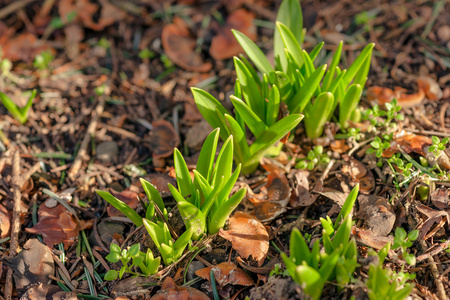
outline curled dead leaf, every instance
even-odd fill
[[[259,221],[252,216],[243,212],[237,211],[229,220],[229,230],[220,229],[219,234],[222,237],[232,242],[232,248],[236,250],[243,258],[249,259],[250,255],[256,261],[259,268],[263,263],[267,255],[269,247],[269,235],[267,231],[260,221]]]
[[[330,145],[331,149],[335,152],[342,154],[350,150],[350,147],[347,145],[346,140],[335,140],[330,143]]]
[[[8,59],[12,61],[22,60],[26,62],[32,62],[37,55],[44,51],[49,51],[53,54],[55,54],[55,50],[47,45],[42,41],[38,40],[37,37],[30,33],[25,32],[13,38],[8,35],[4,35],[0,37],[0,46],[2,50],[2,57]]]
[[[274,219],[278,216],[286,211],[285,207],[287,206],[291,195],[291,189],[288,180],[284,174],[284,170],[282,170],[273,164],[265,164],[261,165],[269,172],[267,179],[267,184],[261,188],[261,192],[258,194],[248,194],[246,198],[254,204],[254,213],[257,218],[263,222],[269,221]]]
[[[360,192],[364,194],[368,194],[375,189],[375,180],[371,171],[369,171],[367,167],[362,163],[354,158],[350,158],[350,163],[343,166],[342,168],[342,172],[347,175],[351,177],[351,184],[353,187],[356,183],[360,183]]]
[[[153,296],[150,300],[209,300],[208,296],[202,292],[196,289],[191,287],[177,286],[171,277],[167,277],[163,282],[161,290],[157,292],[157,294]]]
[[[414,134],[403,131],[395,135],[393,140],[390,144],[390,147],[384,150],[382,154],[383,158],[389,158],[394,154],[400,152],[397,146],[400,146],[403,151],[407,153],[414,152],[423,156],[427,155],[426,154],[425,147],[432,144],[432,140],[428,137]]]
[[[443,209],[449,209],[450,199],[450,193],[449,189],[443,188],[436,188],[436,189],[430,196],[432,203],[438,208],[442,210]]]
[[[224,26],[220,28],[218,33],[212,40],[210,49],[210,53],[213,58],[220,60],[230,58],[244,51],[232,33],[231,29],[235,29],[243,33],[253,41],[255,41],[257,37],[256,27],[253,23],[254,15],[246,10],[244,9],[240,9],[231,13],[228,17]]]
[[[204,268],[196,271],[195,274],[204,279],[210,281],[210,273],[212,269],[216,282],[219,286],[223,287],[229,284],[232,285],[237,285],[250,286],[254,285],[252,278],[244,271],[238,268],[234,263],[230,262],[225,262],[218,265]]]
[[[411,107],[421,103],[424,99],[425,94],[423,90],[419,89],[418,93],[412,94],[405,94],[406,90],[399,87],[395,87],[394,92],[392,89],[381,87],[376,86],[368,88],[367,92],[367,96],[368,100],[372,102],[372,101],[381,106],[384,106],[385,103],[390,103],[395,97],[398,101],[398,104],[404,108]]]
[[[433,100],[436,101],[441,99],[443,95],[443,91],[440,88],[439,84],[433,79],[427,76],[422,76],[417,79],[417,83],[419,87],[419,90],[423,90],[426,96],[429,100]]]
[[[393,242],[393,236],[387,236],[387,237],[375,235],[371,230],[366,229],[364,230],[356,229],[357,239],[357,241],[363,244],[378,250],[382,249],[388,242],[392,244]]]
[[[185,69],[190,71],[205,72],[209,71],[212,67],[212,64],[203,62],[201,56],[195,52],[196,44],[196,39],[191,35],[185,22],[179,18],[174,18],[174,24],[168,24],[163,28],[161,36],[162,45],[167,56],[176,64]]]
[[[179,138],[172,124],[165,120],[158,120],[153,122],[152,123],[153,129],[150,133],[150,147],[153,152],[153,158],[164,158],[168,157],[172,155],[174,150],[179,144]]]
[[[34,227],[25,229],[25,232],[42,235],[44,243],[50,247],[56,244],[63,243],[66,250],[70,246],[75,243],[79,233],[79,226],[73,214],[66,209],[63,205],[59,204],[53,207],[48,207],[44,204],[39,206],[38,215],[39,221]],[[53,200],[49,199],[45,202]]]
[[[312,195],[309,190],[309,183],[308,178],[310,173],[307,170],[297,169],[293,175],[294,181],[294,187],[292,195],[289,202],[290,206],[294,208],[308,206],[314,203],[317,199],[317,195]],[[290,175],[292,175],[292,171],[291,173]]]
[[[47,246],[43,244],[37,239],[29,239],[24,245],[22,250],[18,255],[13,258],[5,260],[4,262],[13,269],[15,282],[16,287],[20,290],[24,289],[32,285],[41,283],[48,284],[51,280],[49,277],[54,275],[55,271],[54,263],[51,251]]]

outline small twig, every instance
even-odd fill
[[[20,188],[21,184],[20,167],[20,155],[18,150],[16,150],[13,156],[12,167],[12,172],[13,176],[11,180],[11,185],[13,192],[13,200],[14,200],[12,224],[11,230],[10,251],[8,257],[13,258],[17,254],[18,244],[18,237],[20,229],[20,218],[21,196]],[[12,280],[13,270],[10,268],[8,268],[4,294],[6,299],[8,300],[12,298]]]
[[[442,300],[444,300],[448,299],[446,295],[445,289],[439,273],[438,269],[434,260],[432,256],[431,256],[427,258],[430,265],[431,270],[438,292],[438,298]],[[419,240],[419,242],[421,246],[423,251],[427,251],[427,246],[425,241],[423,240]]]
[[[3,19],[10,14],[11,14],[21,9],[27,5],[28,4],[35,1],[36,0],[20,0],[18,1],[13,1],[12,3],[5,7],[1,9],[0,10],[0,19]]]
[[[417,257],[416,262],[418,263],[424,260],[436,255],[445,250],[449,247],[450,243],[450,240],[448,240],[440,244],[431,251],[427,253],[425,253]]]
[[[68,173],[69,179],[74,180],[79,171],[84,158],[87,156],[87,149],[92,136],[94,136],[95,132],[100,116],[103,112],[105,104],[105,99],[104,95],[99,97],[99,102],[94,112],[90,123],[86,132],[79,150],[74,162]]]

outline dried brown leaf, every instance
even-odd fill
[[[212,67],[212,63],[205,63],[199,54],[195,53],[196,43],[196,39],[192,36],[183,20],[179,18],[174,18],[174,24],[168,24],[162,29],[161,39],[164,50],[167,56],[176,64],[185,69],[190,71],[205,72],[209,71]]]
[[[210,271],[213,271],[216,282],[219,286],[223,287],[229,284],[232,285],[237,285],[250,286],[254,285],[252,278],[244,271],[238,268],[234,263],[230,262],[225,262],[218,265],[204,268],[196,271],[195,274],[204,279],[210,281]]]
[[[40,205],[38,213],[39,222],[34,227],[25,229],[26,232],[36,234],[41,234],[43,238],[44,243],[50,247],[63,241],[65,249],[75,243],[79,233],[79,227],[73,214],[60,204],[53,207],[47,207],[46,202],[53,202],[52,199],[48,199],[44,204]]]
[[[224,26],[220,28],[218,33],[212,40],[210,49],[210,53],[213,58],[220,60],[230,58],[244,51],[232,33],[231,29],[235,29],[243,33],[253,41],[255,41],[257,37],[256,27],[253,23],[254,15],[246,10],[244,9],[239,9],[229,15]]]
[[[219,235],[227,240],[231,241],[233,249],[234,249],[244,258],[249,259],[250,255],[256,261],[258,266],[262,265],[267,255],[269,247],[269,235],[267,231],[260,221],[246,213],[238,211],[229,219],[229,230],[220,229]]]
[[[177,286],[171,277],[166,277],[162,285],[161,290],[157,292],[157,294],[153,296],[150,300],[188,300],[186,299],[193,300],[209,300],[208,296],[202,292],[194,288],[190,287]]]
[[[165,120],[158,120],[153,122],[152,123],[153,129],[150,133],[150,146],[153,152],[153,158],[164,158],[168,157],[172,155],[174,150],[179,144],[179,138],[172,124]]]

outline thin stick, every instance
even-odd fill
[[[92,116],[91,122],[88,127],[77,155],[73,164],[68,173],[69,179],[74,180],[79,171],[84,158],[89,156],[87,154],[87,149],[92,136],[94,136],[100,116],[103,112],[105,104],[105,97],[101,96],[99,98],[99,102]]]
[[[18,149],[14,153],[12,165],[12,172],[13,176],[11,181],[11,185],[13,192],[13,198],[14,202],[13,211],[13,222],[11,230],[10,251],[8,257],[13,258],[17,254],[18,244],[18,236],[20,229],[20,219],[21,195],[20,188],[21,184],[20,167],[20,155]],[[6,299],[8,300],[12,298],[12,280],[13,270],[10,268],[8,268],[4,294]]]
[[[430,265],[432,276],[433,274],[434,279],[438,292],[438,298],[442,300],[444,300],[448,299],[446,295],[445,289],[438,270],[435,260],[431,256],[427,258]],[[420,240],[419,242],[421,246],[423,251],[427,251],[427,246],[425,241],[424,240]]]
[[[35,1],[36,0],[23,0],[19,1],[15,1],[10,4],[7,6],[1,9],[0,10],[0,19],[2,19],[11,14],[19,10],[24,7],[28,4]]]

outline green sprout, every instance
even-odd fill
[[[320,299],[324,285],[328,281],[335,280],[340,285],[346,285],[352,280],[354,271],[357,266],[357,253],[356,242],[354,238],[350,239],[352,224],[352,220],[350,213],[355,203],[359,189],[358,184],[349,195],[342,208],[334,224],[328,216],[327,219],[321,219],[323,230],[323,242],[324,252],[320,251],[320,244],[319,239],[315,241],[311,251],[305,239],[298,229],[294,228],[291,234],[290,241],[290,258],[284,253],[280,254],[292,279],[301,286],[304,292],[313,299]]]
[[[111,281],[117,279],[117,278],[121,279],[125,273],[129,273],[135,276],[148,276],[156,274],[160,265],[161,257],[154,258],[152,253],[150,249],[147,249],[146,253],[140,251],[140,244],[135,244],[131,246],[128,250],[126,249],[121,250],[117,244],[111,243],[110,246],[110,253],[106,256],[106,260],[112,263],[121,262],[122,266],[119,271],[113,270],[109,270],[105,275],[105,280]],[[133,271],[134,266],[140,269],[140,273]],[[128,264],[131,260],[131,265]]]
[[[46,50],[48,51],[44,51],[37,55],[36,55],[35,59],[33,63],[33,66],[42,71],[45,70],[49,69],[50,62],[51,63],[54,59],[54,55],[50,52],[52,51]]]
[[[198,240],[206,231],[210,234],[215,234],[224,226],[227,219],[232,212],[239,204],[245,195],[247,190],[243,188],[237,191],[231,198],[230,194],[239,176],[241,168],[240,163],[232,173],[233,155],[233,136],[230,136],[223,145],[215,161],[215,155],[220,132],[218,127],[207,137],[201,149],[196,169],[193,171],[194,175],[194,180],[192,181],[186,164],[180,152],[176,148],[174,152],[174,160],[178,190],[169,183],[169,188],[171,192],[178,204],[178,207],[187,228],[194,228],[193,239]]]
[[[449,141],[449,137],[446,137],[441,140],[436,136],[432,136],[432,144],[429,148],[429,152],[431,152],[437,157],[439,157],[444,150],[446,149],[446,145]]]
[[[278,10],[274,42],[275,67],[272,66],[257,45],[241,32],[233,30],[234,35],[256,68],[262,75],[263,81],[259,80],[256,70],[241,56],[247,69],[247,74],[252,76],[240,76],[236,67],[239,84],[247,85],[248,81],[255,81],[251,85],[259,87],[259,95],[257,89],[252,87],[252,101],[261,102],[268,98],[263,94],[267,84],[277,86],[281,99],[287,106],[290,113],[305,113],[305,126],[308,137],[315,138],[321,136],[325,123],[331,119],[339,104],[339,122],[342,128],[348,128],[348,120],[357,119],[357,108],[370,67],[371,54],[375,44],[370,44],[364,48],[352,65],[346,70],[338,68],[343,46],[343,42],[339,44],[328,70],[326,65],[315,67],[315,60],[325,44],[319,44],[309,54],[301,48],[305,32],[302,25],[302,11],[298,1],[290,0],[284,0]],[[244,101],[249,102],[244,92]],[[266,75],[267,80],[263,80]]]
[[[264,156],[267,151],[294,128],[301,120],[304,116],[297,114],[290,115],[276,122],[278,114],[278,108],[273,108],[280,104],[278,88],[275,85],[270,91],[268,97],[269,101],[264,101],[254,102],[251,100],[247,103],[236,97],[231,98],[236,110],[236,119],[223,107],[221,103],[208,93],[200,89],[192,88],[192,92],[199,111],[210,125],[214,128],[220,128],[220,136],[224,141],[228,139],[232,136],[234,143],[234,158],[237,164],[241,164],[242,168],[241,172],[245,175],[250,174],[258,167],[260,159]],[[246,129],[246,125],[256,138],[250,146],[247,142]],[[249,97],[248,99],[260,100],[255,98]]]
[[[24,107],[20,107],[16,104],[5,94],[0,92],[0,99],[2,103],[5,107],[11,114],[14,118],[22,124],[26,123],[28,119],[28,117],[29,111],[31,107],[36,96],[37,91],[33,90],[25,106]]]
[[[414,230],[406,234],[406,232],[403,228],[399,227],[397,227],[395,231],[394,242],[392,246],[392,249],[396,249],[400,248],[401,252],[401,257],[410,265],[415,265],[416,261],[416,259],[414,255],[407,252],[407,248],[411,247],[414,241],[418,238],[419,234],[419,230]]]
[[[415,278],[414,274],[405,273],[401,271],[397,273],[389,269],[384,269],[383,266],[384,261],[391,247],[391,243],[387,243],[379,252],[378,255],[370,248],[369,255],[372,256],[378,256],[378,262],[376,263],[372,263],[369,267],[368,278],[366,282],[366,285],[368,289],[368,296],[370,300],[384,299],[391,300],[403,300],[412,292],[413,284],[406,282]]]
[[[329,163],[330,159],[327,153],[323,153],[323,147],[319,145],[319,146],[314,147],[314,149],[310,150],[307,155],[305,159],[300,159],[296,165],[295,168],[313,170],[316,166],[317,165],[325,165]]]
[[[232,173],[233,155],[233,136],[229,137],[225,142],[216,159],[215,158],[220,131],[217,127],[206,139],[201,149],[196,169],[194,171],[194,180],[191,179],[190,174],[184,159],[177,148],[174,152],[174,164],[178,189],[169,184],[169,188],[174,198],[177,202],[180,213],[188,230],[192,229],[191,235],[194,240],[198,240],[206,233],[215,234],[224,226],[227,219],[232,212],[239,204],[245,195],[247,190],[243,187],[230,197],[230,193],[238,178],[241,170],[240,164]],[[146,216],[147,222],[129,206],[106,191],[96,191],[102,198],[124,214],[138,227],[144,224],[147,228],[152,227],[154,232],[165,232],[168,213],[160,194],[154,186],[142,178],[141,183],[149,201],[146,210]],[[156,214],[156,206],[164,217],[157,217],[156,223],[150,221]]]

